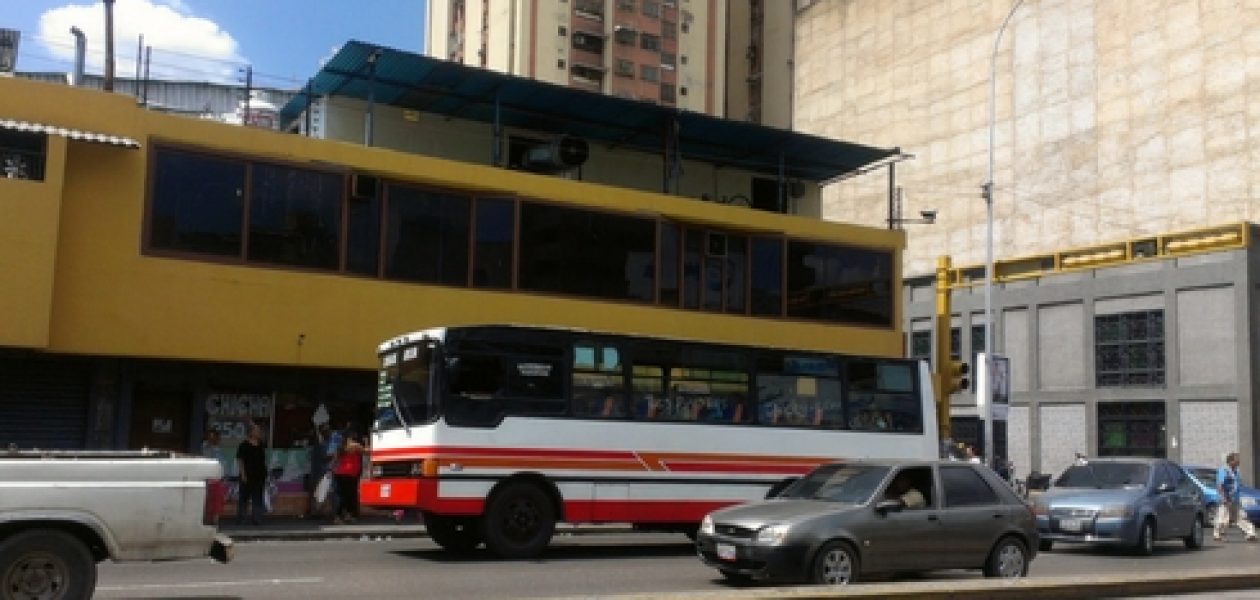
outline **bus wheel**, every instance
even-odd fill
[[[454,517],[426,514],[424,520],[426,529],[430,537],[436,544],[449,551],[459,553],[467,553],[472,551],[483,542],[474,517]]]
[[[539,555],[547,546],[554,531],[556,516],[551,500],[545,492],[536,485],[524,482],[508,483],[491,498],[484,517],[483,530],[486,546],[493,554],[505,558],[529,558]]]

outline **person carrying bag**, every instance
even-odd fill
[[[355,522],[359,515],[359,481],[362,470],[363,447],[357,440],[353,432],[347,432],[342,439],[335,455],[332,472],[336,489],[340,501],[337,513],[334,518],[334,523],[339,524]]]

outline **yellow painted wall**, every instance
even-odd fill
[[[48,340],[62,190],[61,186],[67,141],[60,136],[48,139],[44,182],[0,178],[0,263],[0,345],[31,348],[47,346]]]
[[[92,91],[12,79],[0,81],[0,118],[17,118],[128,136],[144,144],[140,151],[70,140],[67,145],[59,224],[46,223],[56,216],[30,210],[19,214],[57,232],[51,297],[6,288],[4,303],[16,292],[21,313],[38,316],[40,308],[52,315],[46,349],[55,352],[142,357],[162,357],[263,364],[372,368],[376,344],[399,333],[444,324],[499,322],[547,324],[691,338],[901,356],[901,330],[834,326],[818,323],[746,318],[618,303],[594,302],[519,293],[500,293],[391,282],[325,273],[145,256],[141,252],[147,162],[155,142],[177,143],[296,162],[340,165],[416,182],[458,187],[470,181],[487,190],[562,200],[582,200],[598,206],[697,223],[886,247],[897,252],[893,262],[899,269],[903,234],[680,199],[371,148],[161,114],[137,108],[129,98]],[[47,259],[43,264],[3,263],[6,277],[49,285]],[[0,345],[11,346],[36,338],[38,331],[15,335],[7,313],[0,331]],[[0,256],[18,254],[22,237],[0,236]],[[893,286],[894,323],[901,323],[900,285]],[[0,218],[0,234],[21,229]],[[0,201],[6,209],[15,202],[6,191]],[[45,190],[58,189],[51,180]]]

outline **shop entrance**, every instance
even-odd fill
[[[150,387],[139,383],[133,390],[131,402],[131,414],[128,438],[128,448],[135,449],[146,448],[187,452],[191,449],[190,438],[190,413],[193,397],[193,392]]]

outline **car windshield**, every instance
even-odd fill
[[[869,500],[891,469],[885,466],[861,465],[829,464],[817,468],[787,488],[777,497],[782,498],[823,500],[842,503],[863,504]]]
[[[1150,471],[1150,465],[1143,463],[1105,462],[1092,462],[1087,464],[1070,466],[1056,481],[1055,486],[1065,488],[1140,488],[1146,485]]]

